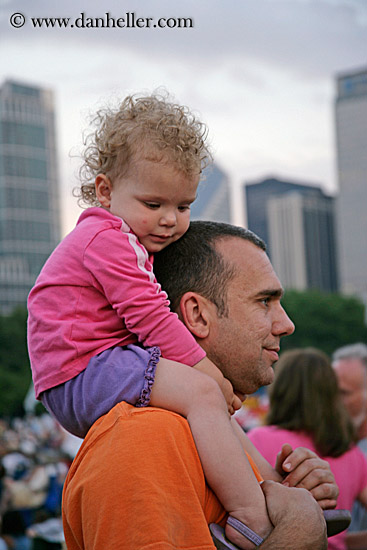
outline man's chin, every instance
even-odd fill
[[[268,370],[267,373],[266,379],[264,379],[262,386],[266,386],[272,384],[274,380],[275,376],[274,367],[275,363],[273,363]]]

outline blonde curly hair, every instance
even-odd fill
[[[194,116],[188,108],[168,101],[167,95],[153,94],[149,96],[127,96],[117,108],[107,108],[99,110],[92,122],[96,129],[84,139],[85,148],[82,154],[84,161],[79,172],[81,185],[73,191],[79,203],[96,206],[100,206],[95,190],[95,179],[98,174],[104,174],[113,179],[126,173],[133,159],[144,158],[158,162],[162,160],[172,162],[178,170],[190,176],[198,174],[211,162],[212,158],[207,141],[207,127]]]

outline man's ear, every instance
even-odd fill
[[[95,180],[96,196],[101,205],[105,207],[105,208],[109,208],[111,203],[111,195],[112,185],[110,179],[104,174],[98,174]]]
[[[180,301],[180,316],[189,331],[195,336],[200,339],[204,339],[209,335],[210,329],[212,310],[215,306],[208,300],[202,296],[194,292],[187,292],[182,297]]]

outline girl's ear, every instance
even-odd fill
[[[96,177],[95,182],[96,196],[101,205],[106,208],[109,208],[111,203],[111,195],[112,185],[110,179],[104,174],[98,174]]]
[[[204,339],[209,335],[210,329],[211,311],[210,302],[202,296],[194,292],[186,292],[182,297],[180,301],[180,315],[185,325],[192,334],[199,339]]]

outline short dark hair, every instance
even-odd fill
[[[234,274],[233,267],[229,265],[215,248],[215,244],[221,240],[232,237],[237,237],[251,242],[262,250],[266,251],[266,246],[263,240],[247,229],[229,224],[209,221],[193,221],[184,236],[174,243],[155,255],[154,264],[154,271],[158,281],[167,293],[173,310],[177,309],[182,296],[187,292],[191,291],[196,292],[209,300],[217,306],[218,315],[223,316],[227,315],[226,300],[227,284]]]

